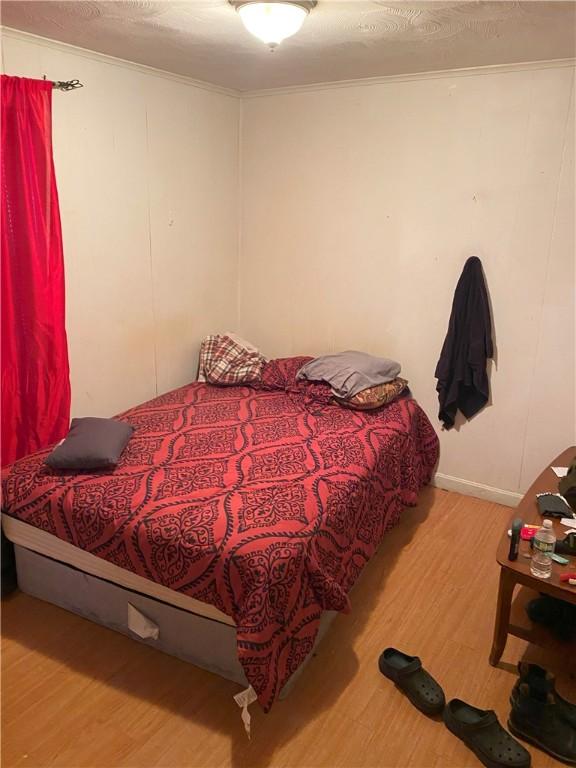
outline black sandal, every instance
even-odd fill
[[[394,648],[387,648],[381,655],[379,659],[379,668],[382,674],[393,681],[406,695],[414,706],[427,715],[437,715],[443,711],[445,704],[445,697],[442,688],[422,666],[420,659],[415,656],[409,656]]]
[[[501,768],[506,765],[510,768],[529,768],[531,761],[530,755],[519,742],[510,735],[500,724],[494,711],[478,709],[458,699],[451,699],[444,711],[444,721],[448,729],[471,749],[484,766],[488,768]]]

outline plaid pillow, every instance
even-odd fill
[[[221,385],[235,385],[255,382],[260,380],[262,369],[266,361],[260,353],[247,349],[230,337],[225,335],[212,335],[205,338],[201,345],[199,360],[199,372],[209,383]]]

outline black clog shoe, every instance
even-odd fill
[[[403,691],[414,706],[427,715],[438,715],[443,711],[445,704],[445,697],[442,688],[422,666],[420,659],[415,656],[410,656],[394,648],[386,648],[379,658],[379,668],[382,674],[391,680]]]
[[[506,765],[510,768],[529,768],[531,764],[531,757],[524,747],[501,726],[495,712],[491,710],[482,710],[472,706],[458,699],[452,699],[447,705],[444,711],[444,721],[448,729],[456,736],[464,742],[486,768],[501,768]]]

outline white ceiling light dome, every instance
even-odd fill
[[[272,0],[272,2],[261,2],[257,0],[229,0],[232,5],[236,8],[245,27],[249,32],[273,48],[289,37],[298,32],[311,9],[316,5],[316,0]]]

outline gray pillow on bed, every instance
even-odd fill
[[[133,427],[125,423],[112,419],[87,417],[72,419],[70,430],[67,436],[46,458],[46,463],[51,467],[57,469],[86,470],[94,469],[111,468],[117,464],[123,451],[133,432]]]

